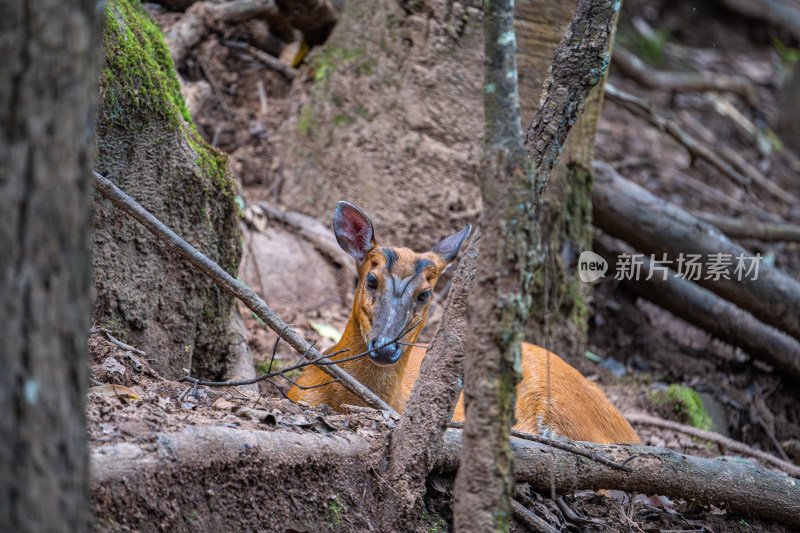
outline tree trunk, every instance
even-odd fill
[[[484,88],[485,147],[481,180],[483,207],[480,222],[481,231],[489,237],[482,242],[476,273],[477,287],[469,300],[470,334],[465,360],[464,390],[465,420],[462,456],[471,460],[462,462],[455,481],[454,530],[462,532],[509,531],[514,480],[508,434],[513,425],[517,383],[521,380],[520,349],[525,325],[530,315],[534,273],[540,265],[539,227],[533,215],[538,197],[531,163],[523,147],[518,88],[513,0],[489,0],[484,3]]]
[[[594,140],[603,100],[605,76],[600,84],[591,92],[582,114],[571,131],[560,157],[560,161],[549,178],[546,192],[541,196],[539,221],[542,226],[542,236],[548,247],[547,301],[544,294],[544,279],[540,279],[543,289],[535,295],[534,313],[526,328],[526,339],[558,354],[573,364],[583,362],[588,322],[588,300],[591,294],[591,285],[583,282],[578,278],[577,263],[580,252],[592,249],[592,213],[591,200],[593,173]],[[519,65],[519,89],[524,127],[529,124],[538,105],[543,84],[557,47],[575,9],[575,1],[552,2],[528,0],[516,3],[516,26],[520,44]]]
[[[0,532],[80,532],[89,530],[88,483],[89,476],[84,410],[87,379],[86,339],[89,325],[91,276],[90,251],[90,170],[94,151],[91,136],[100,53],[99,14],[94,0],[34,0],[4,2],[0,11],[0,192],[0,368]]]
[[[431,249],[442,237],[475,222],[480,212],[480,194],[474,177],[479,173],[483,139],[482,102],[482,60],[481,1],[438,0],[422,2],[402,2],[398,0],[377,0],[370,2],[346,2],[335,29],[324,46],[313,49],[308,59],[311,76],[297,76],[295,91],[309,95],[294,117],[284,122],[275,140],[282,174],[271,177],[282,181],[280,201],[287,211],[299,211],[327,222],[338,200],[351,201],[371,213],[385,241],[419,250]]]
[[[97,139],[99,154],[96,168],[180,235],[235,277],[241,252],[237,223],[236,188],[227,171],[227,156],[207,145],[197,134],[179,91],[179,86],[163,36],[137,0],[113,0],[106,6],[105,65],[101,77],[101,108],[98,116]],[[111,330],[152,357],[156,368],[170,378],[184,374],[184,367],[196,375],[218,378],[226,377],[226,366],[240,353],[238,340],[244,336],[233,315],[232,299],[210,279],[198,274],[133,220],[101,197],[96,199],[94,215],[95,323]]]

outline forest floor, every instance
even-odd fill
[[[782,442],[800,438],[800,390],[770,369],[692,325],[623,289],[611,278],[597,285],[591,306],[590,356],[561,354],[589,378],[599,383],[622,413],[645,412],[685,422],[669,402],[666,408],[653,400],[653,393],[678,383],[699,392],[716,431],[774,454]],[[262,382],[259,391],[198,389],[198,396],[186,392],[186,385],[161,378],[146,365],[137,371],[128,355],[97,332],[90,339],[92,377],[97,381],[129,386],[140,400],[131,400],[117,391],[96,388],[87,402],[92,447],[125,441],[152,442],[156,432],[176,431],[192,425],[321,432],[376,430],[375,420],[366,415],[341,415],[325,409],[304,411],[283,398],[274,386]],[[208,79],[215,92],[193,116],[199,131],[210,142],[231,155],[231,167],[248,206],[260,201],[281,207],[281,162],[272,149],[278,127],[303,97],[302,88],[231,45],[253,32],[248,22],[209,36],[195,48],[181,73],[188,80]],[[778,111],[780,89],[790,69],[784,50],[774,42],[781,35],[731,14],[721,15],[704,3],[697,8],[650,0],[625,2],[617,41],[664,69],[744,74],[757,86],[759,106],[755,108],[734,97],[715,96],[734,106],[756,125],[770,124]],[[702,161],[694,161],[672,138],[606,100],[596,140],[596,157],[615,166],[625,176],[672,203],[691,209],[733,216],[741,213],[740,204],[800,224],[800,205],[790,205],[759,191],[749,194]],[[239,277],[256,290],[281,317],[308,338],[318,338],[321,351],[333,344],[324,325],[343,331],[349,312],[349,292],[341,289],[339,269],[286,226],[243,224],[245,251]],[[609,82],[647,101],[713,146],[729,146],[783,189],[800,198],[800,182],[794,160],[750,141],[715,106],[714,99],[701,93],[646,89],[620,75],[612,66]],[[790,531],[785,526],[677,500],[675,509],[654,508],[640,501],[632,506],[586,491],[569,498],[574,509],[585,516],[599,519],[612,531]],[[636,428],[644,443],[702,457],[717,457],[724,454],[718,447],[669,430],[640,425]],[[745,241],[742,246],[767,258],[792,277],[800,279],[800,244]],[[258,373],[266,369],[277,337],[241,306]],[[448,528],[450,479],[430,490],[429,511],[445,520],[435,527]],[[369,512],[356,499],[341,502],[350,514],[329,529],[357,530]],[[530,491],[538,512],[558,527],[565,522],[553,500]],[[273,368],[287,367],[298,357],[289,347],[279,343]],[[440,315],[442,298],[435,304],[421,341],[431,339]],[[151,5],[151,14],[165,28],[179,16]],[[632,21],[658,21],[654,37],[645,39]],[[329,489],[305,487],[308,500],[327,501]],[[253,408],[273,413],[266,421],[256,418]],[[300,66],[300,76],[312,76]]]

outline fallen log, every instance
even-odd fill
[[[250,479],[259,471],[272,482],[265,485],[274,498],[285,498],[280,486],[272,484],[288,471],[302,483],[314,480],[317,471],[361,465],[365,474],[358,483],[384,484],[380,476],[368,476],[386,441],[340,430],[327,435],[289,431],[248,431],[222,427],[192,426],[180,432],[156,434],[152,443],[124,443],[107,445],[91,451],[91,486],[94,506],[104,505],[102,518],[111,521],[130,522],[131,504],[145,503],[174,516],[178,501],[199,502],[192,508],[202,513],[208,506],[233,505],[239,496],[206,486],[206,471],[226,472],[232,486],[253,484]],[[512,438],[511,443],[517,479],[546,492],[554,485],[557,492],[567,494],[579,489],[610,489],[662,495],[694,501],[702,505],[715,505],[736,513],[784,522],[793,526],[800,526],[800,481],[758,466],[691,457],[665,449],[638,445],[614,445],[580,444],[599,455],[611,456],[634,467],[633,473],[605,467],[585,458],[528,441]],[[442,451],[436,462],[436,468],[452,471],[459,465],[461,430],[448,429],[444,435]],[[158,476],[161,487],[175,487],[148,495],[146,482]],[[202,523],[216,524],[220,517],[202,517],[210,520]],[[253,511],[227,508],[228,513]],[[363,485],[366,494],[378,493]]]
[[[796,382],[800,382],[800,342],[785,334],[759,321],[752,315],[695,283],[677,275],[674,270],[669,270],[665,279],[661,272],[654,273],[650,259],[642,258],[641,276],[637,279],[623,279],[622,283],[641,296],[690,323],[707,331],[717,338],[729,344],[740,347],[752,357],[767,363]],[[594,249],[609,262],[610,268],[615,270],[615,263],[622,253],[630,255],[634,250],[614,243],[607,236],[595,234]]]
[[[667,254],[674,265],[680,255],[700,255],[704,261],[712,254],[721,254],[736,262],[738,257],[753,257],[753,254],[733,242],[715,228],[674,205],[667,203],[638,185],[624,178],[607,164],[595,161],[595,182],[593,194],[594,224],[610,235],[626,241],[637,250],[646,254]],[[800,339],[800,283],[767,264],[757,261],[757,280],[752,271],[740,281],[731,272],[733,268],[726,270],[725,276],[700,275],[697,283],[752,314],[761,321],[787,333],[796,339]]]
[[[800,477],[800,466],[775,456],[767,452],[746,445],[740,442],[711,431],[704,430],[691,426],[649,415],[638,414],[627,414],[626,418],[631,424],[648,425],[674,430],[697,438],[703,441],[710,441],[720,446],[724,453],[733,452],[757,458],[774,466],[792,477]]]
[[[711,213],[698,211],[691,211],[692,215],[714,226],[732,239],[754,239],[762,241],[791,241],[796,242],[800,241],[800,225],[787,223],[767,222],[744,218],[723,216]]]

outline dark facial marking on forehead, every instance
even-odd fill
[[[388,248],[384,248],[381,250],[386,258],[387,263],[386,264],[387,271],[391,273],[393,264],[397,261],[398,257],[397,253],[394,249]]]
[[[431,266],[435,266],[435,263],[433,261],[426,259],[416,260],[414,269],[415,275],[420,275],[426,267]]]

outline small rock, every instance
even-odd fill
[[[113,357],[109,357],[104,360],[102,365],[102,369],[111,374],[118,373],[121,377],[125,372],[125,367],[114,358]]]

